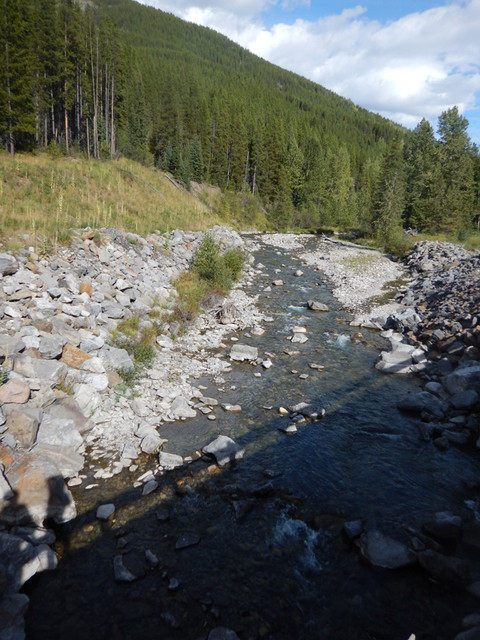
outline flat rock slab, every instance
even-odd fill
[[[179,455],[174,454],[161,451],[159,455],[159,465],[167,470],[172,470],[183,465],[184,464],[183,457]]]
[[[243,344],[237,343],[232,346],[230,353],[230,359],[236,361],[255,361],[258,357],[258,348]]]
[[[8,403],[23,404],[27,402],[30,396],[30,387],[20,380],[13,379],[0,386],[0,403],[4,404]]]
[[[228,436],[220,435],[213,441],[207,445],[202,449],[203,453],[214,456],[219,466],[224,466],[230,462],[241,459],[244,457],[245,450],[238,445],[230,438]]]

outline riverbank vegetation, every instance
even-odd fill
[[[306,79],[267,63],[212,30],[186,23],[173,16],[128,0],[101,0],[86,4],[71,0],[4,0],[0,21],[0,139],[13,160],[1,155],[2,189],[1,232],[6,235],[29,226],[33,236],[40,231],[60,242],[72,226],[119,226],[142,233],[178,227],[204,228],[221,219],[242,228],[319,230],[327,228],[356,230],[399,254],[406,243],[401,227],[413,227],[422,232],[447,234],[463,242],[480,224],[480,155],[468,135],[468,122],[454,107],[440,114],[437,133],[425,119],[411,132],[346,100]],[[91,184],[83,175],[103,183],[103,193],[92,198],[88,192]],[[214,185],[222,193],[198,194],[194,188],[199,183]],[[35,158],[15,155],[19,151],[46,152],[52,164],[41,154]],[[133,158],[147,168],[129,163]]]

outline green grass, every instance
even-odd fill
[[[81,157],[53,157],[47,153],[37,154],[17,154],[14,160],[7,152],[0,151],[0,238],[5,246],[10,242],[12,247],[18,238],[23,238],[22,247],[27,242],[39,250],[45,238],[52,245],[69,242],[71,230],[88,226],[95,229],[113,227],[144,235],[156,230],[165,231],[176,229],[204,230],[221,221],[220,217],[185,189],[175,187],[163,173],[126,159],[106,161],[88,160]]]

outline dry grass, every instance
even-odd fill
[[[0,237],[4,243],[29,240],[34,244],[44,238],[60,243],[69,240],[69,230],[88,226],[92,228],[114,227],[144,235],[154,230],[167,231],[174,229],[204,230],[221,220],[187,191],[177,187],[162,173],[125,159],[105,162],[68,157],[64,158],[52,158],[46,154],[32,155],[19,153],[14,160],[6,153],[0,151]]]

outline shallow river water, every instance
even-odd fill
[[[392,572],[367,565],[341,533],[343,521],[364,518],[367,528],[376,528],[404,543],[410,539],[409,529],[417,529],[437,511],[451,510],[464,516],[467,512],[468,486],[478,478],[479,458],[454,448],[442,453],[419,439],[415,420],[396,410],[397,399],[419,387],[414,377],[381,375],[373,366],[384,341],[376,332],[349,327],[350,317],[333,298],[322,273],[301,264],[290,254],[264,245],[255,258],[266,267],[247,291],[260,294],[259,305],[271,319],[262,338],[239,332],[232,337],[272,355],[273,366],[267,370],[235,362],[223,381],[201,380],[207,396],[242,406],[242,413],[230,414],[217,407],[215,423],[202,416],[184,422],[160,426],[160,434],[170,440],[165,450],[189,456],[221,433],[229,436],[246,448],[245,459],[215,474],[207,472],[209,462],[201,458],[185,468],[163,476],[158,491],[144,497],[131,484],[143,469],[154,468],[154,460],[145,458],[137,474],[127,472],[90,491],[75,490],[79,518],[58,530],[59,569],[36,576],[27,590],[32,602],[27,617],[27,639],[201,639],[218,625],[234,629],[240,639],[297,640],[406,640],[413,632],[417,639],[452,639],[459,630],[461,617],[477,609],[472,596],[437,585],[416,567]],[[289,437],[277,429],[290,421],[278,413],[278,408],[302,401],[312,402],[326,408],[324,419],[298,427],[298,433]],[[121,552],[133,572],[146,574],[130,584],[116,584],[113,577],[113,557]],[[97,505],[111,501],[116,505],[115,519],[103,524],[94,519]],[[294,325],[305,325],[309,342],[293,346],[288,340]],[[178,537],[192,533],[200,537],[197,544],[176,551]],[[305,307],[310,298],[328,304],[330,312],[316,314]],[[158,568],[147,566],[143,556],[147,548],[159,558]],[[284,286],[262,291],[275,278],[283,278]],[[300,278],[293,274],[299,267],[305,274]],[[284,350],[300,352],[289,356]]]

